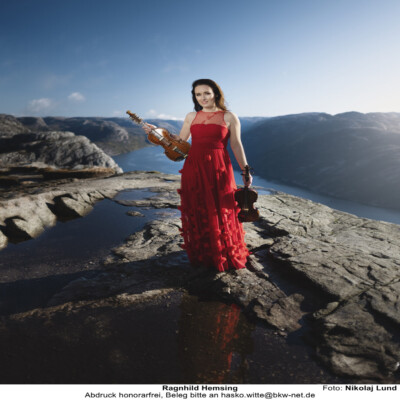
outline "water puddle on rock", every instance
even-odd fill
[[[70,311],[60,308],[44,309],[41,313],[4,321],[0,334],[0,383],[65,383],[118,383],[122,384],[171,383],[332,383],[341,381],[321,368],[309,355],[309,351],[300,339],[291,343],[274,330],[248,320],[238,306],[212,300],[200,299],[181,289],[146,301],[121,304],[105,300],[77,307]],[[7,314],[28,311],[38,307],[46,307],[47,302],[69,282],[80,277],[92,278],[102,271],[101,260],[106,256],[129,235],[143,228],[144,224],[151,219],[160,217],[160,213],[178,217],[177,211],[169,209],[145,209],[141,207],[127,207],[110,200],[103,200],[95,205],[94,210],[84,218],[58,223],[36,239],[10,246],[0,252],[0,314]],[[146,190],[130,190],[119,193],[116,200],[139,200],[157,194]],[[143,213],[145,217],[128,217],[125,212],[134,210]]]
[[[46,229],[44,233],[35,239],[15,244],[10,243],[6,248],[0,251],[0,315],[5,314],[26,311],[32,308],[45,305],[52,296],[69,282],[80,277],[90,278],[96,275],[102,269],[101,262],[105,257],[109,255],[112,248],[119,245],[130,235],[142,229],[146,222],[159,217],[158,213],[166,212],[170,210],[157,210],[123,206],[109,199],[105,199],[95,204],[94,208],[87,216],[62,222],[58,220],[55,226]],[[129,199],[135,198],[140,199],[155,194],[147,190],[130,190]],[[144,216],[127,216],[128,211],[139,211]],[[121,191],[120,196],[128,196]]]
[[[60,309],[22,320],[12,321],[9,327],[0,331],[0,348],[2,356],[0,363],[1,383],[31,383],[54,384],[64,383],[139,384],[174,383],[251,383],[255,384],[292,383],[320,383],[337,381],[310,359],[303,345],[290,345],[273,331],[249,322],[237,306],[214,301],[205,301],[178,290],[169,293],[144,302],[124,305],[107,304],[75,308],[71,313]]]
[[[10,244],[0,252],[1,262],[3,266],[10,262],[17,264],[28,261],[48,260],[56,258],[78,262],[94,256],[100,256],[108,253],[111,248],[121,243],[129,235],[142,229],[144,224],[155,217],[157,210],[152,210],[140,208],[122,206],[111,200],[105,199],[95,204],[94,209],[83,218],[77,218],[62,222],[58,220],[54,227],[46,229],[44,233],[35,239],[16,244]],[[148,196],[150,192],[146,190],[131,191],[130,195],[139,199]],[[135,210],[142,213],[145,217],[130,217],[125,214],[131,210]]]

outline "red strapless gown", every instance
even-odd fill
[[[226,148],[229,137],[229,131],[224,120],[224,111],[208,112],[199,111],[192,123],[191,127],[192,143],[190,151],[181,170],[181,188],[177,190],[181,198],[181,203],[180,207],[182,224],[181,234],[184,240],[182,247],[186,250],[191,264],[214,267],[221,272],[231,268],[238,269],[245,268],[246,263],[249,252],[244,241],[244,230],[237,217],[240,210],[234,198],[234,194],[237,189],[228,152]]]

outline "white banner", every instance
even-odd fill
[[[231,399],[322,399],[343,400],[347,399],[358,400],[381,399],[379,400],[399,399],[399,385],[393,384],[350,384],[340,385],[336,384],[328,385],[263,385],[243,384],[239,385],[229,384],[220,385],[206,384],[173,384],[151,385],[81,385],[0,385],[0,398],[6,400],[79,400],[102,399],[212,399],[220,400]]]

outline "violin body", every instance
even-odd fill
[[[238,216],[239,222],[253,222],[259,219],[259,210],[254,207],[254,203],[255,203],[258,197],[257,191],[246,186],[244,188],[240,188],[236,191],[234,195],[240,209]]]
[[[167,157],[173,161],[180,161],[186,158],[190,149],[191,145],[187,142],[183,140],[176,135],[170,133],[167,129],[161,128],[157,128],[148,134],[148,140],[152,143],[162,146]]]
[[[189,152],[191,145],[187,142],[180,138],[176,135],[170,133],[167,129],[161,128],[156,128],[151,131],[147,136],[149,141],[154,144],[162,146],[167,157],[173,161],[180,161],[186,158]],[[143,120],[133,113],[127,110],[127,113],[133,121],[140,125],[144,124]]]

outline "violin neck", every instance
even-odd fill
[[[131,120],[142,127],[146,124],[145,123],[141,118],[137,116],[137,114],[127,111],[126,113],[128,114]],[[158,132],[154,129],[152,129],[151,132],[152,133],[160,140],[161,140],[165,137],[160,133]]]
[[[165,137],[159,132],[156,130],[157,128],[156,129],[152,129],[151,132],[157,139],[161,141],[165,141]],[[143,127],[145,123],[146,122],[141,122],[140,125],[141,126]]]

